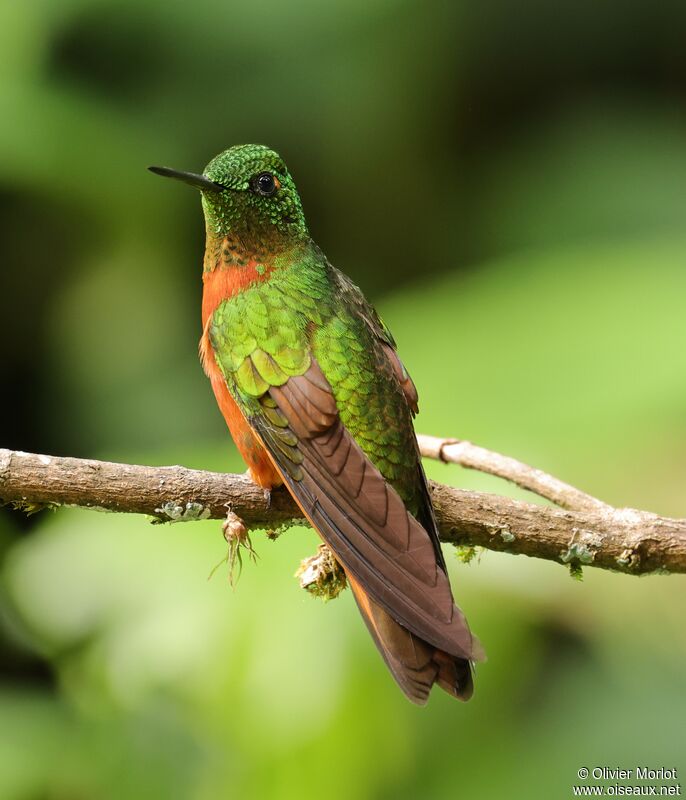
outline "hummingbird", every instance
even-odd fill
[[[418,410],[418,391],[398,355],[392,334],[354,282],[332,265],[311,238],[294,181],[281,157],[267,146],[251,144],[230,147],[212,159],[201,174],[150,166],[153,173],[181,181],[200,190],[206,230],[203,272],[201,359],[220,410],[253,481],[268,493],[283,484],[342,567],[367,628],[396,682],[411,701],[424,705],[434,684],[463,701],[473,695],[473,662],[484,659],[480,645],[454,601],[440,544],[434,511],[413,428],[413,418]]]

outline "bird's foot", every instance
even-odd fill
[[[271,506],[272,492],[272,488],[264,488],[263,493],[266,505],[266,510],[270,510]]]
[[[347,583],[345,572],[330,549],[326,544],[319,544],[317,554],[302,561],[295,575],[299,580],[300,586],[308,591],[311,595],[319,597],[326,601],[336,598],[346,587]]]
[[[231,586],[235,587],[242,570],[242,550],[246,550],[249,558],[255,563],[257,559],[257,554],[253,547],[247,527],[241,518],[229,508],[225,519],[222,524],[223,535],[228,545],[227,555],[220,563],[216,565],[210,574],[210,578],[222,563],[228,563],[228,578]]]

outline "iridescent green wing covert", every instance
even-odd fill
[[[209,338],[230,392],[273,459],[294,497],[345,568],[391,617],[413,633],[454,656],[469,660],[473,655],[473,640],[461,612],[456,607],[432,536],[404,506],[421,506],[420,466],[413,441],[409,407],[386,352],[388,342],[381,341],[363,315],[330,301],[331,274],[310,270],[304,275],[291,268],[223,303],[213,315]]]
[[[395,378],[402,388],[413,416],[418,412],[418,395],[415,385],[397,354],[396,349],[396,343],[391,332],[373,307],[369,304],[359,288],[343,273],[330,266],[333,281],[342,300],[368,327],[372,334],[379,342],[384,350],[384,354],[391,364]]]

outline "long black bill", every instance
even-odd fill
[[[173,169],[167,167],[149,166],[148,170],[158,175],[175,179],[181,181],[202,191],[217,192],[222,191],[225,187],[220,184],[214,182],[202,175]]]

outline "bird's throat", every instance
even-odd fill
[[[274,268],[279,253],[263,245],[246,247],[240,240],[231,236],[215,237],[208,233],[204,258],[202,320],[204,326],[208,318],[221,302],[243,291],[252,285],[267,280]]]

